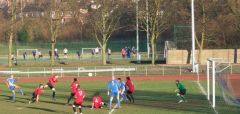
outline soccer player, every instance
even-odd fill
[[[133,83],[131,79],[129,78],[131,77],[126,77],[126,81],[127,79],[126,83],[127,97],[129,101],[134,103],[134,99],[133,94],[135,90],[134,84]]]
[[[48,87],[53,91],[52,98],[54,100],[56,100],[55,97],[56,92],[55,85],[56,84],[59,77],[58,75],[53,75],[48,77],[48,81],[47,85],[43,86],[45,87],[43,88]]]
[[[92,100],[92,104],[91,107],[92,105],[91,109],[95,108],[98,109],[103,107],[104,104],[106,107],[107,104],[103,102],[101,96],[100,98],[100,93],[98,92],[96,92]]]
[[[113,80],[109,81],[107,91],[108,89],[108,93],[106,94],[110,95],[109,107],[110,111],[112,107],[112,102],[114,97],[118,98],[117,99],[117,108],[121,108],[120,107],[119,92],[118,81],[114,79],[116,78],[113,76],[112,75],[112,79]]]
[[[124,101],[127,101],[127,99],[125,91],[126,90],[125,87],[125,83],[120,79],[122,78],[118,78],[119,92],[122,97]]]
[[[71,93],[69,98],[68,99],[67,103],[68,105],[70,101],[74,96],[77,90],[78,85],[80,85],[78,81],[77,82],[77,78],[74,78],[73,82],[71,84]]]
[[[79,110],[79,112],[80,114],[84,114],[82,112],[82,104],[85,97],[85,92],[84,91],[80,89],[80,85],[78,85],[76,92],[74,98],[75,96],[75,101],[73,105],[73,108],[74,114],[77,114],[77,106]]]
[[[30,99],[29,104],[31,103],[38,102],[39,101],[39,97],[42,92],[42,90],[44,86],[43,84],[39,84],[39,85],[32,94],[32,98]]]
[[[19,93],[20,91],[23,96],[24,94],[24,93],[21,87],[15,84],[17,81],[14,77],[15,76],[11,75],[10,78],[7,79],[6,82],[7,87],[9,88],[13,95],[12,97],[12,101],[15,102],[16,100],[16,94],[15,89],[18,89],[19,91]]]
[[[186,93],[186,89],[184,85],[178,80],[176,80],[176,83],[177,89],[174,91],[177,92],[177,97],[180,99],[178,103],[181,103],[185,101],[185,97],[184,97]]]

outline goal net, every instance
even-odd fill
[[[239,100],[240,96],[240,92],[238,88],[240,87],[239,79],[240,79],[237,75],[233,75],[232,72],[232,65],[233,64],[224,62],[223,59],[219,58],[211,58],[207,60],[207,66],[205,74],[200,74],[200,78],[199,80],[201,87],[202,90],[205,94],[210,103],[214,110],[218,113],[222,113],[225,111],[229,110],[233,110],[240,107],[240,103]]]
[[[82,52],[80,53],[84,56],[85,55],[100,55],[101,54],[101,50],[103,49],[96,47],[98,48],[82,48]]]
[[[36,57],[38,53],[38,49],[17,49],[17,55],[16,53],[17,58],[25,58],[23,57],[24,53],[26,54],[26,58],[33,58],[33,54],[32,54],[34,50],[36,53]]]

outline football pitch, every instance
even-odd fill
[[[134,94],[135,98],[135,103],[122,102],[120,109],[116,109],[110,114],[214,114],[214,110],[210,106],[206,98],[201,92],[196,82],[194,81],[183,81],[183,82],[187,89],[187,93],[186,97],[187,101],[178,105],[178,100],[174,91],[176,89],[175,85],[175,81],[152,81],[134,81],[135,86],[136,90]],[[11,94],[5,85],[1,84],[0,100],[0,113],[3,114],[73,114],[72,107],[68,105],[65,105],[70,94],[70,81],[56,83],[56,88],[57,92],[56,96],[57,100],[52,102],[51,96],[51,92],[49,88],[45,88],[43,94],[41,94],[39,103],[32,104],[28,104],[28,99],[30,98],[33,91],[38,85],[40,83],[18,83],[24,90],[27,96],[21,96],[20,93],[17,93],[17,101],[13,104],[10,99]],[[83,114],[109,114],[110,110],[105,107],[102,109],[96,109],[90,110],[89,105],[91,104],[91,100],[95,92],[100,92],[102,97],[105,102],[108,102],[108,98],[106,89],[107,81],[102,81],[90,80],[88,81],[80,81],[81,87],[86,92],[86,96],[84,102]],[[230,114],[236,112],[226,111]],[[116,101],[113,102],[116,103]]]

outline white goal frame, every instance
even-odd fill
[[[17,49],[17,52],[16,57],[20,56],[19,55],[19,51],[31,51],[35,50],[36,51],[36,55],[38,55],[38,49]]]
[[[207,98],[211,103],[212,106],[215,110],[216,104],[216,73],[219,73],[228,68],[231,67],[231,63],[227,62],[227,63],[222,61],[224,60],[221,58],[208,58],[207,61]],[[224,68],[219,70],[220,69],[216,69],[216,67],[220,64],[223,63],[228,64],[228,66]],[[210,76],[212,79],[212,91],[211,93],[210,90]],[[210,100],[210,95],[212,93],[212,103]],[[211,69],[211,73],[210,75],[210,71]]]
[[[95,50],[96,48],[82,48],[81,52],[82,50],[81,54],[83,55],[84,54],[84,50],[90,50],[94,49]],[[98,48],[99,49],[99,53],[101,53],[102,48]],[[96,51],[94,51],[94,52],[95,52]]]

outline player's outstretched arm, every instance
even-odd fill
[[[8,82],[5,82],[8,88],[9,88],[9,86]]]

